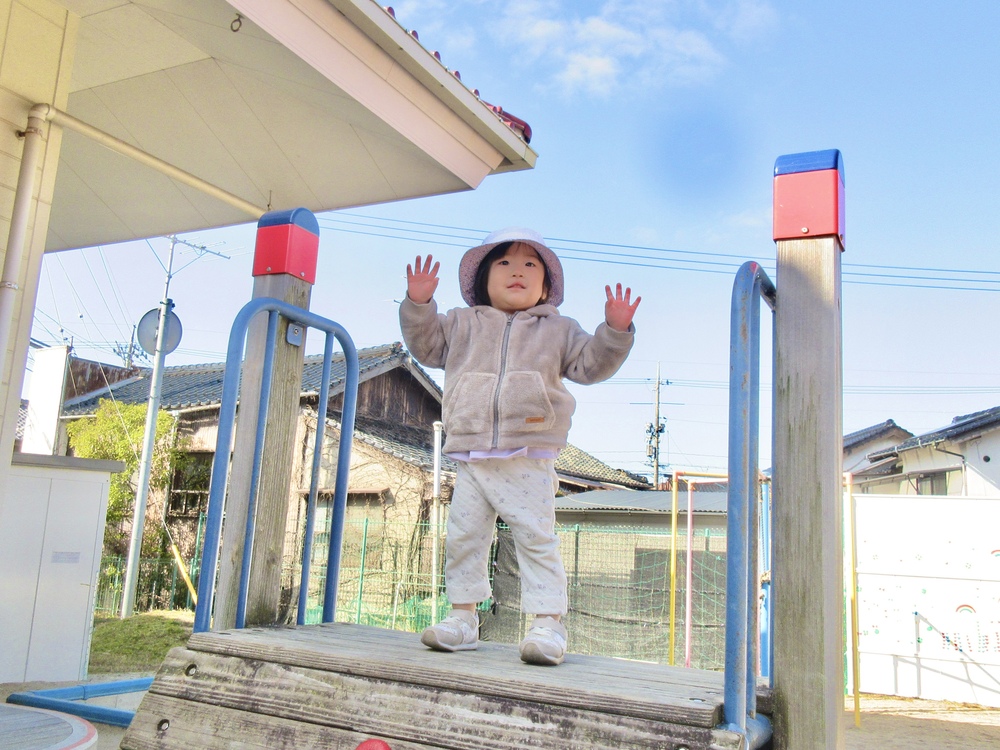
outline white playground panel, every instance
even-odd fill
[[[860,690],[866,692],[1000,706],[1000,499],[992,498],[855,494],[856,510],[860,672]]]

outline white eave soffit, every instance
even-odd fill
[[[230,4],[323,75],[413,142],[434,149],[425,129],[431,122],[476,152],[479,157],[493,164],[491,172],[533,168],[537,154],[432,54],[391,17],[383,7],[372,0],[226,0]],[[496,157],[476,143],[473,134],[496,151]]]

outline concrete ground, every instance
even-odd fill
[[[845,750],[983,750],[987,748],[1000,748],[1000,708],[988,708],[976,705],[872,695],[861,695],[860,727],[855,726],[853,698],[846,698],[844,718]],[[124,728],[95,724],[99,735],[95,750],[117,750],[124,734]],[[0,701],[5,701],[10,693],[73,685],[79,683],[0,683]],[[143,694],[126,694],[92,699],[92,703],[132,710],[138,706]],[[152,674],[106,675],[94,675],[88,682],[96,683],[146,677]]]

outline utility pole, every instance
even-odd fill
[[[166,355],[164,341],[168,318],[174,305],[168,295],[177,238],[172,238],[169,255],[163,297],[160,304],[150,388],[144,432],[144,439],[139,469],[137,495],[134,509],[129,552],[122,598],[121,619],[129,617],[134,613],[135,590],[140,560],[146,510],[159,405],[163,363]]]
[[[660,389],[661,383],[659,362],[657,363],[655,389],[654,387],[654,421],[647,424],[646,430],[648,438],[647,455],[651,457],[653,466],[653,483],[654,489],[658,489],[659,485],[660,451],[660,436],[665,430],[665,425],[661,422],[660,411]]]
[[[173,311],[173,302],[169,297],[170,282],[174,274],[173,267],[176,245],[183,244],[197,251],[199,257],[207,252],[227,259],[223,254],[212,251],[205,247],[184,241],[174,236],[170,236],[170,249],[166,266],[163,296],[159,306],[159,314],[154,349],[154,355],[144,433],[144,439],[139,468],[137,490],[122,599],[120,615],[122,619],[129,617],[134,613],[135,592],[140,561],[146,509],[147,505],[158,414],[161,396],[162,373],[165,357],[168,352],[166,338],[168,322]],[[192,264],[188,263],[176,272]]]

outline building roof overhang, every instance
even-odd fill
[[[277,210],[304,207],[316,212],[473,189],[488,175],[533,167],[536,156],[524,139],[376,2],[362,0],[58,0],[79,19],[70,93],[64,109],[69,115],[256,206]],[[74,131],[52,126],[63,138],[45,249],[52,251],[250,222],[258,218],[113,151]]]

